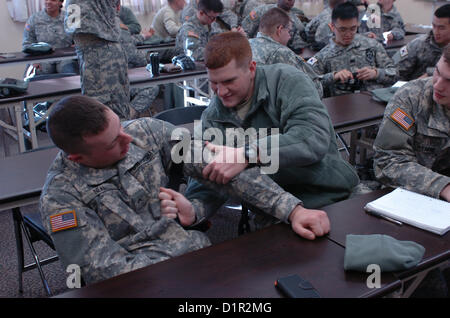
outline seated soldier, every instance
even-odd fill
[[[291,37],[290,33],[292,26],[288,13],[276,7],[269,10],[262,16],[257,37],[249,40],[252,51],[253,58],[256,63],[262,65],[281,63],[292,65],[309,76],[314,83],[321,98],[323,95],[323,91],[319,76],[315,72],[303,59],[286,46]]]
[[[393,59],[398,70],[399,76],[401,80],[408,81],[414,79],[432,76],[434,72],[434,68],[442,53],[443,47],[450,43],[450,4],[445,4],[435,11],[432,22],[432,30],[427,34],[422,35],[416,38],[396,52]]]
[[[211,35],[211,25],[216,19],[223,9],[223,5],[220,0],[200,0],[198,4],[198,9],[196,10],[196,14],[183,23],[182,27],[180,28],[176,37],[176,48],[177,54],[184,54],[191,57],[195,61],[203,61],[203,51]]]
[[[436,65],[433,77],[414,80],[401,87],[396,93],[386,108],[383,120],[374,144],[375,155],[374,166],[376,178],[385,185],[391,187],[400,187],[435,198],[450,202],[450,56],[450,43],[443,50],[443,54]],[[450,286],[450,266],[430,271],[412,297],[448,297],[448,286]],[[443,273],[447,276],[445,280]]]
[[[392,61],[387,54],[382,44],[373,39],[357,34],[358,22],[358,9],[352,4],[347,2],[337,6],[333,9],[331,26],[335,37],[330,40],[329,44],[325,47],[313,57],[308,60],[318,74],[322,74],[322,84],[327,96],[341,95],[363,90],[370,90],[388,86],[396,82],[397,76],[397,72]]]
[[[203,136],[207,139],[210,132],[220,132],[226,136],[230,129],[237,134],[237,140],[231,137],[211,140],[210,146],[217,154],[217,158],[238,158],[234,162],[214,160],[203,170],[204,178],[222,184],[227,184],[236,175],[251,165],[257,165],[284,189],[303,201],[304,207],[317,208],[347,198],[358,183],[358,177],[351,165],[340,157],[331,120],[310,78],[305,74],[292,66],[284,64],[258,65],[252,58],[252,53],[247,37],[235,32],[225,32],[212,37],[205,48],[205,62],[211,87],[215,94],[208,107],[203,113],[201,119]],[[226,198],[205,187],[196,180],[191,180],[186,191],[187,198],[201,200],[215,207],[221,206]],[[266,213],[259,213],[256,208],[257,215],[253,224],[257,229],[280,220]],[[279,161],[270,160],[272,155]]]
[[[376,19],[371,19],[370,15],[366,12],[365,18],[363,18],[358,32],[382,42],[385,40],[383,34],[383,33],[388,32],[386,39],[388,41],[404,39],[405,33],[403,20],[398,10],[394,5],[395,0],[378,0],[377,4],[373,4],[376,8],[376,12],[372,14],[378,15]]]
[[[48,43],[54,49],[71,47],[73,44],[73,37],[71,34],[67,34],[64,29],[64,22],[65,12],[62,8],[63,4],[63,0],[47,0],[45,3],[45,9],[34,14],[28,19],[25,25],[23,36],[22,47],[24,47],[33,43],[42,42]],[[58,73],[78,73],[78,64],[76,60],[62,60],[62,61],[34,63],[33,65],[36,71],[34,75]]]
[[[312,48],[317,51],[318,51],[328,44],[329,40],[332,36],[332,32],[329,26],[331,22],[331,17],[332,9],[339,4],[344,2],[347,0],[330,0],[328,6],[308,23],[305,28],[305,31],[308,43],[311,43]]]
[[[300,53],[308,44],[306,41],[305,28],[302,22],[298,17],[296,13],[298,13],[291,10],[295,2],[294,0],[278,0],[276,4],[269,4],[260,6],[251,11],[248,16],[243,19],[242,23],[242,27],[247,34],[249,38],[255,37],[259,28],[260,19],[268,10],[272,8],[277,7],[285,11],[289,15],[293,25],[292,34],[292,38],[288,45],[295,53]]]
[[[185,0],[168,0],[168,4],[160,9],[156,14],[154,18],[152,23],[152,27],[155,31],[155,35],[162,37],[162,38],[169,37],[175,38],[182,24],[181,19],[181,12],[186,4]]]
[[[99,281],[211,245],[206,235],[189,227],[202,221],[210,213],[209,206],[198,200],[188,201],[184,196],[168,187],[175,172],[180,168],[188,175],[202,179],[201,170],[206,164],[182,162],[178,164],[173,163],[171,150],[178,142],[179,135],[172,124],[150,118],[144,118],[120,123],[119,117],[107,107],[94,99],[86,96],[72,96],[63,99],[52,107],[47,124],[47,129],[52,140],[61,150],[50,168],[40,201],[40,211],[44,226],[52,238],[63,266],[76,264],[80,266],[83,279],[88,284]],[[294,231],[308,240],[329,233],[329,221],[324,211],[304,209],[300,200],[283,190],[267,176],[261,175],[258,168],[244,170],[228,184],[220,186],[206,181],[217,193],[234,195],[291,224]]]
[[[138,34],[141,32],[142,28],[138,20],[133,12],[130,8],[120,5],[120,1],[119,0],[118,4],[120,7],[119,16],[121,23],[120,27],[126,29],[132,34]]]
[[[234,11],[238,17],[238,24],[241,25],[242,21],[248,16],[250,12],[259,6],[264,5],[266,1],[262,0],[237,0],[234,7]]]
[[[374,168],[377,179],[388,186],[401,187],[436,198],[440,198],[450,202],[450,63],[450,45],[446,45],[443,54],[437,64],[432,78],[419,79],[410,82],[398,90],[387,106],[384,118],[374,144],[375,156]]]

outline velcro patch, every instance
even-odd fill
[[[194,37],[198,39],[199,39],[199,35],[194,32],[190,31],[189,30],[187,36],[190,37]]]
[[[407,131],[413,126],[414,122],[415,122],[413,118],[412,118],[402,110],[399,108],[398,108],[391,114],[390,118],[397,123]]]
[[[311,59],[308,59],[307,63],[311,65],[313,65],[318,61],[317,58],[313,57],[309,58]]]
[[[407,46],[403,46],[400,50],[400,56],[402,57],[406,57],[408,54]]]
[[[55,232],[71,228],[77,227],[77,222],[75,209],[71,211],[69,211],[50,216],[50,223],[52,232]]]

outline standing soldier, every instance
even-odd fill
[[[95,98],[109,107],[123,120],[130,118],[130,90],[126,55],[120,43],[120,28],[117,16],[117,9],[120,2],[116,0],[67,0],[67,10],[65,22],[66,32],[73,34],[76,50],[80,65],[80,77],[82,94]]]

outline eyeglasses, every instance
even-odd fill
[[[213,21],[212,22],[216,20],[216,16],[211,16],[205,11],[202,12],[211,20],[209,21]]]
[[[343,34],[346,33],[350,32],[351,33],[356,33],[358,28],[358,26],[346,27],[339,27],[335,25],[335,27],[338,31],[338,32]]]

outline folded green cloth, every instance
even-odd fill
[[[368,265],[373,264],[379,265],[382,272],[396,271],[405,270],[415,266],[420,262],[426,249],[421,245],[411,241],[399,241],[387,235],[375,234],[373,235],[347,235],[344,262],[344,269],[366,272]]]
[[[371,91],[372,95],[372,98],[375,100],[388,103],[398,89],[398,87],[386,87],[388,88],[383,88],[375,89]]]

